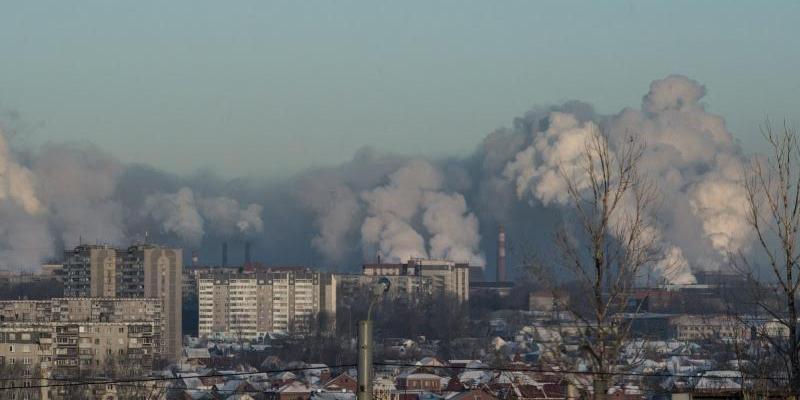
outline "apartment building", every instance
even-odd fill
[[[74,323],[78,324],[97,323],[139,323],[152,324],[152,331],[153,345],[158,355],[162,355],[166,348],[166,343],[162,337],[166,323],[162,309],[163,302],[156,298],[55,298],[46,300],[16,300],[0,301],[0,321],[4,327],[7,323],[19,326],[56,323],[63,324]]]
[[[295,332],[307,332],[316,317],[323,316],[332,321],[336,312],[336,280],[333,275],[309,270],[305,268],[274,268],[250,273],[233,273],[229,272],[204,274],[198,278],[199,334],[205,337],[214,335],[245,339],[253,339],[272,331]]]
[[[467,301],[469,297],[469,265],[446,260],[411,259],[406,263],[387,264],[381,263],[363,265],[362,270],[364,276],[384,276],[388,277],[397,276],[415,276],[428,278],[430,282],[430,292],[435,295],[450,295],[461,301]]]
[[[412,302],[416,301],[425,296],[431,295],[433,279],[425,276],[407,275],[401,275],[399,276],[386,276],[390,283],[390,288],[385,296],[391,299]],[[340,299],[354,300],[358,299],[357,293],[371,293],[368,289],[372,284],[378,281],[382,276],[372,275],[337,274],[336,279],[338,286],[337,292]]]
[[[66,367],[59,372],[68,373],[70,367],[86,367],[97,366],[109,356],[124,356],[143,369],[151,368],[154,362],[162,357],[165,347],[162,335],[164,324],[161,311],[162,301],[157,299],[75,298],[55,298],[50,300],[28,301],[0,301],[0,362],[3,366],[20,362],[22,366],[39,365],[46,367]]]
[[[165,324],[164,328],[165,356],[170,362],[179,359],[182,346],[182,250],[147,244],[138,244],[125,249],[119,249],[104,245],[81,245],[64,253],[64,297],[145,298],[157,298],[161,300]]]

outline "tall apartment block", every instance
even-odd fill
[[[166,349],[164,355],[167,360],[174,361],[179,359],[182,347],[182,307],[182,250],[147,244],[138,244],[125,249],[118,249],[103,245],[81,245],[72,250],[65,251],[64,264],[64,297],[159,298],[163,303],[163,311],[165,324],[164,339]]]
[[[333,275],[314,271],[304,268],[279,268],[247,273],[210,273],[201,275],[198,280],[199,324],[199,335],[205,337],[216,335],[247,339],[251,339],[272,331],[295,332],[306,332],[315,318],[322,316],[330,323],[335,319],[336,307],[336,281]]]
[[[467,301],[469,297],[469,273],[470,267],[466,264],[444,260],[410,259],[407,263],[387,264],[365,264],[362,269],[363,275],[376,277],[381,276],[391,277],[396,276],[410,276],[423,277],[429,279],[430,293],[436,295],[450,295],[461,301]]]

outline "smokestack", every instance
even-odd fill
[[[251,244],[249,241],[244,243],[244,261],[245,265],[249,265],[251,262]]]
[[[227,242],[223,242],[222,245],[222,267],[227,267],[228,261],[228,246]]]
[[[504,227],[503,225],[499,225],[498,230],[498,243],[497,241],[498,248],[497,252],[496,277],[496,282],[505,282],[506,280],[505,262],[506,252],[506,241]]]
[[[199,262],[198,250],[193,250],[191,254],[191,261],[193,266],[197,266]]]

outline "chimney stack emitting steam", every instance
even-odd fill
[[[498,230],[498,243],[497,241],[498,248],[497,253],[496,276],[496,282],[505,282],[506,280],[505,262],[506,250],[506,241],[504,227],[503,225],[499,225]]]
[[[248,240],[244,245],[244,264],[248,266],[251,262],[251,244]]]
[[[228,243],[223,241],[222,246],[222,267],[227,267],[228,261]]]

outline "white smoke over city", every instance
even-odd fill
[[[35,269],[42,260],[59,257],[60,251],[81,242],[105,242],[123,245],[142,238],[199,251],[204,262],[217,263],[220,241],[251,241],[255,259],[270,263],[303,264],[354,271],[365,260],[401,261],[413,257],[445,258],[493,268],[497,224],[505,225],[510,242],[524,247],[526,241],[548,243],[555,225],[563,223],[570,206],[559,168],[569,171],[579,164],[586,140],[594,129],[606,132],[612,148],[630,135],[639,135],[647,148],[641,162],[642,172],[656,183],[662,198],[657,227],[651,234],[662,244],[665,259],[653,268],[662,278],[675,283],[693,282],[693,271],[726,267],[729,254],[748,251],[753,239],[744,219],[745,205],[739,177],[749,158],[734,140],[721,117],[708,112],[703,102],[705,87],[687,77],[672,76],[652,82],[640,105],[609,115],[599,115],[589,104],[577,101],[531,110],[513,121],[512,126],[491,132],[473,154],[463,157],[441,158],[410,157],[362,148],[349,163],[312,169],[280,181],[255,178],[223,179],[206,172],[182,177],[142,165],[126,164],[93,146],[51,143],[37,149],[15,150],[4,135],[0,140],[0,268]],[[520,264],[519,253],[510,248],[510,262]]]
[[[474,214],[470,213],[461,194],[442,191],[445,177],[433,164],[423,160],[413,160],[390,175],[388,184],[362,193],[361,197],[367,205],[367,215],[361,229],[365,258],[377,253],[384,259],[390,261],[405,261],[411,258],[429,258],[447,259],[482,266],[486,263],[479,249],[478,221]],[[426,246],[426,236],[430,243]]]
[[[155,193],[147,196],[141,214],[152,219],[154,223],[159,224],[162,232],[176,235],[191,246],[200,246],[207,229],[211,229],[223,237],[246,236],[263,232],[263,222],[261,218],[262,206],[255,204],[250,204],[242,208],[237,200],[227,197],[200,198],[194,194],[191,188],[184,187],[173,193]]]

